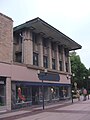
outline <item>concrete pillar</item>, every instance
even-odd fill
[[[67,69],[69,69],[69,73],[71,73],[71,66],[70,57],[68,57],[68,64],[69,68]]]
[[[55,47],[56,51],[56,70],[59,70],[59,54],[58,49],[58,45],[56,43],[56,49]]]
[[[39,53],[39,66],[42,67],[43,67],[43,41],[41,36],[38,36],[38,41]]]
[[[7,110],[11,110],[11,78],[6,78],[6,104]]]
[[[24,63],[26,64],[30,64],[33,65],[33,47],[32,36],[30,31],[25,31],[25,37],[23,42],[24,42],[23,48],[24,50],[23,49],[24,55],[23,54],[24,59]]]
[[[62,63],[63,62],[62,66],[63,64],[63,71],[66,72],[66,68],[65,61],[65,55],[64,48],[62,48],[63,59]]]
[[[51,47],[51,41],[49,41],[48,44],[48,60],[49,68],[52,69],[52,60]]]

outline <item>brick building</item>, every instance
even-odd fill
[[[49,102],[58,101],[62,99],[67,99],[71,97],[70,77],[69,79],[67,79],[67,75],[71,75],[69,52],[69,51],[79,49],[81,49],[81,46],[77,43],[47,23],[41,19],[40,18],[36,18],[18,26],[14,28],[13,27],[13,23],[12,19],[0,13],[0,51],[1,49],[0,56],[0,87],[0,107],[2,107],[8,110],[9,110],[25,106],[33,105],[38,104],[42,104],[43,100],[42,93],[42,83],[43,85],[44,101]]]
[[[4,108],[9,110],[10,108],[11,110],[11,66],[13,58],[12,56],[13,52],[12,53],[13,47],[13,23],[12,19],[6,16],[1,13],[0,14],[0,109]]]

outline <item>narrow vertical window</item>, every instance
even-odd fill
[[[68,63],[66,61],[66,72],[68,72]]]
[[[43,64],[45,68],[48,68],[48,57],[47,56],[43,56]]]
[[[62,61],[59,61],[59,68],[61,72],[62,70]]]
[[[16,56],[15,59],[16,57],[15,62],[17,62],[21,63],[22,61],[22,53],[20,52],[15,53]]]
[[[38,54],[37,53],[33,53],[33,65],[39,66],[38,65]]]
[[[52,58],[52,69],[53,69],[57,68],[55,66],[55,59]]]

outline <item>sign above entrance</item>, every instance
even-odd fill
[[[38,76],[40,80],[44,80],[55,81],[59,81],[60,79],[60,77],[58,73],[52,74],[54,73],[47,73],[47,74],[43,72],[41,72]]]

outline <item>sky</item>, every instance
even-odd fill
[[[34,18],[38,17],[42,19],[46,22],[54,27],[78,43],[82,46],[82,49],[78,50],[76,50],[78,56],[79,55],[81,59],[81,61],[85,66],[88,70],[90,67],[90,51],[89,53],[90,45],[90,0],[0,0],[0,12],[12,18],[14,22],[13,21],[13,25],[14,27]]]

